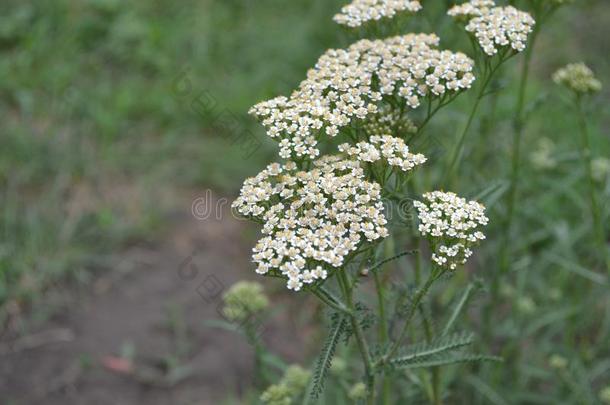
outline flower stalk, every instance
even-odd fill
[[[368,405],[374,405],[375,401],[375,372],[369,348],[361,326],[358,319],[355,314],[356,312],[355,306],[353,300],[353,288],[350,284],[347,274],[344,270],[339,270],[337,279],[345,299],[346,304],[350,311],[350,320],[356,339],[358,348],[364,364],[367,387],[368,391],[367,402]]]
[[[607,242],[601,210],[598,201],[595,181],[592,170],[592,164],[590,138],[583,104],[584,104],[582,96],[577,93],[575,97],[575,103],[581,138],[581,156],[585,169],[585,174],[587,178],[588,187],[588,195],[591,212],[591,218],[594,229],[596,243],[605,263],[606,270],[610,276],[610,254],[607,247]]]
[[[448,186],[451,184],[456,177],[462,157],[464,144],[468,133],[472,125],[482,99],[487,95],[487,90],[491,81],[491,80],[498,69],[510,56],[506,57],[503,52],[498,62],[494,67],[486,60],[483,71],[483,80],[470,111],[465,125],[459,135],[457,144],[453,150],[449,163],[445,172],[444,178],[442,183]]]

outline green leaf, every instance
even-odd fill
[[[566,270],[589,280],[593,282],[602,285],[607,285],[606,277],[603,275],[592,271],[584,267],[577,263],[572,262],[567,259],[552,253],[548,253],[544,255],[549,261],[557,265]]]
[[[323,390],[326,377],[326,375],[332,363],[332,359],[341,336],[344,333],[347,322],[346,317],[337,313],[333,315],[330,332],[326,339],[321,352],[317,360],[314,372],[309,389],[309,398],[316,399]]]
[[[480,394],[482,396],[491,404],[496,405],[508,405],[509,403],[495,390],[484,381],[481,379],[473,375],[466,377],[466,381],[472,385]]]
[[[405,256],[417,254],[420,251],[416,250],[409,250],[400,253],[394,256],[387,258],[376,263],[368,269],[372,272],[376,271],[385,264],[389,262],[393,261]]]
[[[409,364],[427,360],[446,352],[455,350],[471,344],[474,338],[471,333],[458,333],[437,339],[429,343],[421,343],[415,346],[405,354],[391,360],[390,363],[397,366],[409,365]]]
[[[442,332],[442,336],[447,336],[452,327],[457,319],[457,318],[465,306],[470,297],[474,291],[478,290],[482,285],[481,281],[477,280],[469,284],[455,307],[449,319]]]
[[[502,362],[503,360],[501,357],[495,356],[467,353],[457,353],[453,354],[449,353],[444,353],[439,355],[429,356],[425,358],[420,358],[410,363],[397,365],[395,368],[400,369],[408,369],[432,367],[445,366],[469,362],[480,362],[487,361]]]
[[[274,354],[266,351],[263,351],[262,355],[262,359],[264,363],[270,366],[274,367],[278,370],[283,371],[287,368],[287,366],[283,359],[282,359]]]
[[[508,189],[508,185],[506,181],[496,181],[481,191],[472,198],[472,200],[481,201],[488,208],[492,207],[504,194]]]

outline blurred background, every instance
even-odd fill
[[[248,256],[258,228],[232,217],[229,206],[245,177],[252,176],[276,157],[276,148],[246,111],[256,102],[294,89],[324,49],[348,45],[348,36],[331,21],[343,2],[338,0],[210,0],[154,1],[84,0],[27,1],[3,0],[0,10],[0,404],[200,404],[245,403],[251,389],[252,355],[242,338],[207,325],[205,320],[217,317],[221,293],[238,279],[256,279]],[[483,403],[537,403],[574,394],[594,404],[601,389],[610,384],[610,302],[608,277],[593,265],[585,183],[578,153],[577,124],[563,93],[553,85],[550,75],[568,62],[586,61],[606,87],[588,108],[595,156],[610,157],[610,5],[607,0],[588,0],[562,8],[544,28],[534,53],[533,80],[528,96],[533,117],[525,134],[520,209],[515,224],[513,271],[501,288],[503,302],[492,339],[485,343],[491,350],[509,356],[508,365],[489,374],[469,369],[466,395]],[[511,136],[510,122],[520,58],[514,58],[496,84],[504,90],[481,110],[468,143],[460,192],[472,195],[495,184],[499,185],[489,216],[501,218]],[[287,360],[308,362],[319,346],[316,303],[304,297],[287,296],[281,283],[260,279],[279,308],[265,325],[264,340]],[[442,147],[451,148],[456,136],[441,130],[461,125],[470,99],[464,94],[455,107],[441,113],[428,130]],[[501,232],[497,224],[482,247],[475,274],[485,280],[495,263]],[[465,36],[444,24],[443,47],[468,50]],[[608,200],[610,185],[607,171],[600,169],[597,179],[602,202]],[[565,359],[563,369],[549,360]],[[470,321],[476,326],[476,307]]]

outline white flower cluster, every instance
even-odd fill
[[[336,136],[341,128],[346,126],[355,119],[363,119],[378,112],[378,104],[384,96],[402,97],[410,108],[419,107],[421,96],[439,97],[447,92],[470,88],[475,78],[472,73],[474,62],[464,54],[437,49],[439,38],[433,34],[408,34],[381,40],[360,40],[346,49],[329,50],[321,56],[314,68],[309,71],[307,77],[289,97],[279,97],[257,104],[249,112],[259,118],[271,138],[279,138],[280,156],[286,158],[307,156],[312,159],[318,156],[317,135],[324,132],[329,136]]]
[[[553,81],[558,84],[562,85],[575,92],[583,94],[588,93],[599,92],[602,88],[602,84],[595,76],[592,70],[583,63],[579,63],[569,64],[555,72],[553,75]]]
[[[469,0],[471,1],[462,4],[453,6],[448,12],[448,15],[455,18],[463,18],[461,17],[469,18],[475,16],[481,16],[489,12],[490,8],[494,7],[496,3],[492,0]]]
[[[441,267],[453,270],[459,265],[464,264],[472,254],[470,247],[486,237],[478,230],[489,222],[485,214],[485,207],[480,203],[473,201],[469,202],[453,193],[449,192],[434,191],[423,195],[424,202],[417,201],[413,204],[417,209],[420,222],[419,230],[422,235],[427,236],[431,243],[433,251],[432,260]]]
[[[343,265],[345,257],[365,241],[373,241],[388,235],[381,197],[381,187],[377,184],[366,181],[364,172],[357,161],[346,160],[339,156],[325,156],[313,162],[313,168],[309,171],[298,171],[294,163],[289,162],[284,165],[272,164],[255,177],[246,180],[239,196],[233,204],[234,208],[243,215],[263,221],[263,236],[253,249],[253,259],[257,266],[256,272],[260,274],[280,274],[288,278],[287,287],[292,290],[300,290],[302,285],[327,278],[327,267],[337,268]]]
[[[358,27],[370,21],[377,21],[383,18],[393,18],[399,12],[406,12],[415,13],[419,11],[422,7],[419,1],[401,0],[354,0],[348,5],[343,7],[340,13],[336,14],[333,19],[336,23],[353,28]]]
[[[414,154],[410,153],[409,148],[405,143],[403,139],[387,135],[383,136],[379,136],[375,135],[370,137],[368,142],[360,142],[353,146],[346,143],[339,145],[339,150],[351,157],[355,157],[359,161],[373,163],[383,159],[390,166],[398,167],[405,172],[412,170],[416,166],[425,163],[427,159],[423,154]]]
[[[497,53],[499,47],[509,46],[517,52],[524,51],[528,35],[532,32],[535,22],[531,15],[526,12],[521,11],[511,6],[501,7],[493,7],[493,2],[485,0],[471,0],[471,2],[455,6],[448,11],[449,15],[459,19],[466,17],[468,22],[465,28],[467,31],[473,33],[485,53],[491,56]]]

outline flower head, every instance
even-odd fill
[[[381,197],[381,186],[365,180],[363,170],[358,162],[337,156],[325,156],[313,162],[313,168],[309,171],[299,171],[292,161],[284,165],[273,164],[255,177],[246,180],[238,198],[234,201],[233,206],[240,214],[263,221],[262,237],[253,250],[253,260],[257,265],[256,273],[265,274],[271,271],[287,278],[287,288],[299,291],[304,284],[309,284],[326,279],[330,269],[342,267],[348,255],[366,241],[371,242],[388,235]]]
[[[361,382],[358,382],[351,387],[348,393],[348,397],[353,401],[358,401],[363,399],[366,398],[367,390],[367,388],[365,384]]]
[[[459,19],[463,18],[467,19],[476,16],[481,16],[488,13],[491,8],[495,6],[495,2],[492,0],[471,0],[465,3],[453,6],[448,12],[449,16]]]
[[[233,285],[223,296],[224,304],[223,313],[229,320],[240,322],[245,320],[253,315],[261,312],[267,308],[269,304],[268,297],[264,294],[262,285],[255,282],[242,281]]]
[[[311,373],[298,365],[291,365],[286,370],[283,377],[278,384],[271,385],[265,390],[261,396],[261,401],[266,404],[271,405],[289,405],[293,403],[293,399],[297,398],[302,395],[310,379]]]
[[[332,360],[330,371],[333,375],[338,376],[342,376],[348,369],[348,365],[346,361],[342,358],[337,356],[335,356]]]
[[[479,203],[474,201],[469,202],[453,193],[449,192],[434,191],[423,195],[424,201],[416,201],[414,205],[418,212],[418,216],[420,221],[419,230],[422,235],[427,236],[431,243],[433,252],[432,259],[439,266],[452,270],[465,263],[472,254],[471,247],[486,238],[480,228],[488,223],[488,219],[485,215],[485,207]]]
[[[268,387],[262,394],[260,398],[263,403],[269,405],[292,405],[292,396],[289,389],[286,385],[280,384],[276,384]]]
[[[550,356],[549,361],[549,365],[554,369],[560,370],[564,369],[569,365],[568,360],[564,357],[558,354],[554,354]]]
[[[609,385],[605,387],[599,392],[599,397],[600,401],[604,404],[610,404],[610,385]]]
[[[610,174],[610,159],[603,157],[598,157],[593,159],[591,163],[591,167],[592,173],[594,179],[599,182],[603,182]]]
[[[398,97],[404,99],[409,108],[418,108],[423,97],[439,97],[448,92],[456,92],[471,87],[474,80],[472,60],[463,54],[437,49],[439,38],[433,34],[409,34],[380,40],[361,40],[346,49],[331,49],[321,56],[314,68],[309,71],[307,77],[289,97],[279,97],[257,104],[251,108],[250,113],[256,116],[266,128],[269,136],[279,141],[281,158],[301,157],[316,158],[320,152],[317,146],[320,135],[336,136],[340,129],[357,120],[362,120],[378,113],[378,104],[386,97]]]
[[[426,157],[422,154],[414,154],[410,153],[409,148],[405,143],[403,139],[387,135],[383,136],[374,135],[370,137],[368,142],[360,142],[351,147],[348,143],[339,145],[339,150],[351,157],[363,162],[373,163],[382,160],[390,166],[396,167],[405,172],[412,170],[416,166],[420,165],[426,162]]]
[[[531,15],[526,12],[521,11],[511,6],[501,7],[494,7],[493,1],[481,0],[472,0],[467,3],[455,6],[449,10],[448,14],[454,18],[467,20],[466,30],[474,35],[485,53],[491,56],[495,55],[501,47],[509,47],[518,52],[524,51],[528,35],[532,32],[535,22]]]
[[[557,165],[557,160],[553,156],[555,149],[555,145],[551,139],[543,137],[538,140],[538,144],[537,148],[532,151],[530,155],[530,159],[533,165],[538,169],[542,170],[555,168]]]
[[[572,63],[574,64],[569,64],[555,72],[553,75],[553,81],[558,84],[562,85],[579,94],[593,93],[601,91],[602,85],[598,79],[596,79],[592,70],[583,63]]]
[[[286,384],[293,395],[300,395],[305,389],[309,381],[311,375],[310,371],[304,369],[298,365],[290,365],[286,370],[281,383]]]
[[[401,0],[354,0],[348,5],[343,7],[340,13],[336,14],[333,19],[339,24],[353,28],[358,27],[370,21],[377,21],[383,18],[393,18],[398,12],[407,12],[414,13],[422,9],[422,7],[419,1]]]

